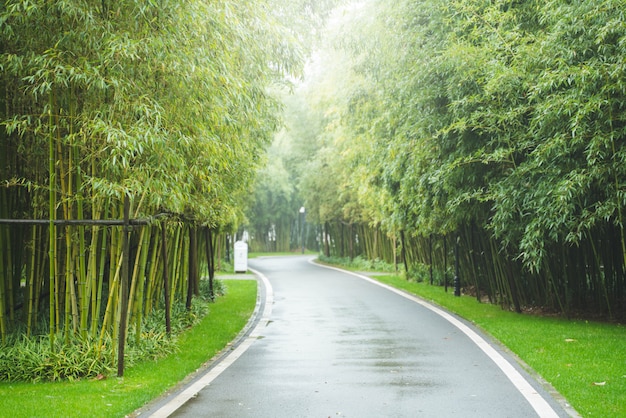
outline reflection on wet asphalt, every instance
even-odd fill
[[[271,321],[262,331],[262,336],[230,367],[174,415],[181,417],[429,417],[527,417],[538,416],[529,404],[491,360],[462,333],[442,318],[414,302],[356,277],[310,264],[304,256],[251,259],[248,264],[269,277],[274,293]],[[560,416],[567,416],[557,403],[549,399]]]

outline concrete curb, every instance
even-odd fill
[[[273,290],[269,281],[262,273],[250,269],[254,274],[258,283],[257,301],[254,312],[246,325],[236,338],[219,353],[193,373],[165,394],[129,415],[129,417],[134,417],[145,415],[155,418],[165,418],[170,416],[187,402],[195,397],[199,391],[207,386],[242,355],[260,336],[260,330],[269,324],[273,302]],[[222,278],[233,279],[248,279],[252,277],[243,277],[239,275],[233,277],[227,276]]]

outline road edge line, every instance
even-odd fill
[[[349,274],[384,288],[405,298],[417,303],[435,313],[449,322],[462,332],[482,350],[500,369],[527,401],[540,417],[545,418],[559,418],[558,414],[541,394],[537,392],[522,374],[506,359],[482,337],[466,325],[447,312],[414,295],[405,292],[366,276],[347,270],[331,266],[315,263],[314,259],[310,259],[309,262],[317,266],[334,270]]]
[[[265,275],[256,270],[249,268],[264,284],[265,294],[265,301],[263,310],[260,314],[260,318],[256,324],[251,330],[247,336],[242,339],[232,351],[220,359],[203,375],[179,393],[163,406],[150,415],[151,418],[166,418],[170,416],[187,402],[194,397],[214,380],[231,365],[257,340],[261,337],[261,330],[267,326],[270,321],[274,297],[273,289],[270,282]]]

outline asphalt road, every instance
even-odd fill
[[[183,394],[169,401],[152,416],[201,417],[479,417],[566,417],[573,413],[565,408],[518,365],[516,361],[469,324],[413,298],[408,297],[351,274],[314,265],[304,257],[271,257],[249,260],[249,266],[259,272],[267,292],[267,305],[261,305],[256,327],[232,353],[232,357],[218,364]]]

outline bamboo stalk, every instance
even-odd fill
[[[171,334],[171,328],[170,305],[170,296],[167,259],[167,245],[166,236],[165,225],[164,222],[161,226],[161,244],[163,264],[163,284],[165,304],[165,310],[166,332],[169,337]]]
[[[123,240],[122,231],[117,227],[114,232],[117,237],[116,240],[117,244],[116,267],[113,281],[115,282],[114,288],[110,289],[109,297],[112,299],[112,314],[110,326],[112,339],[112,346],[117,347],[119,340],[119,335],[121,312],[121,302],[120,298],[121,292],[121,286],[123,263]]]
[[[119,326],[118,349],[118,366],[117,373],[118,377],[123,377],[124,373],[126,337],[128,309],[129,307],[129,283],[128,285],[130,249],[129,248],[129,239],[130,227],[129,220],[130,204],[128,195],[124,196],[123,214],[125,226],[122,232],[122,264],[120,284],[120,300],[119,307],[120,311]]]
[[[214,283],[215,269],[215,264],[214,262],[215,258],[214,253],[215,247],[213,244],[213,234],[210,228],[206,227],[206,253],[208,269],[209,279],[209,293],[211,300],[215,299]]]
[[[7,281],[7,275],[5,267],[4,256],[4,249],[5,241],[3,238],[0,242],[0,305],[0,337],[3,344],[6,340],[7,332],[5,315],[6,307],[5,284]],[[0,234],[4,233],[4,231],[0,231]]]
[[[133,313],[135,320],[135,335],[137,344],[140,342],[142,321],[143,320],[144,298],[144,292],[146,281],[145,274],[150,246],[152,232],[152,228],[143,228],[142,232],[143,240],[139,241],[144,243],[141,246],[141,259],[139,262],[139,271],[133,278],[133,282],[136,282],[135,299],[135,308]]]
[[[197,283],[198,278],[197,269],[197,244],[196,227],[192,224],[189,229],[189,240],[188,265],[189,263],[188,271],[186,305],[186,309],[190,311],[192,306],[192,298],[194,294],[197,294]]]
[[[96,335],[101,306],[102,304],[102,296],[105,273],[105,269],[108,251],[107,250],[107,242],[109,242],[108,235],[109,229],[103,229],[101,235],[101,242],[98,248],[99,252],[99,261],[96,263],[98,271],[95,287],[92,291],[92,297],[91,322],[90,330],[91,335]],[[92,249],[95,253],[96,248]]]
[[[59,286],[63,285],[60,281],[64,279],[64,289],[59,289],[59,296],[63,293],[63,298],[58,298],[59,309],[63,308],[64,316],[63,314],[64,324],[63,329],[65,341],[69,343],[70,308],[71,310],[70,299],[70,291],[73,286],[71,272],[71,232],[69,227],[65,226],[62,234],[65,238],[65,255],[64,268],[58,269]],[[71,179],[67,180],[67,173],[65,169],[65,162],[63,150],[61,143],[61,137],[59,120],[59,116],[55,114],[56,138],[56,149],[57,155],[56,162],[59,172],[60,195],[61,199],[60,201],[63,212],[63,220],[71,219],[69,211],[69,206],[71,198],[71,190],[68,190],[68,183]]]
[[[146,279],[147,288],[145,291],[146,295],[145,298],[144,315],[152,312],[152,307],[153,301],[157,300],[160,297],[159,290],[163,288],[162,279],[161,268],[162,263],[160,262],[159,255],[161,252],[162,239],[158,239],[155,229],[154,231],[155,225],[151,234],[155,237],[152,241],[151,257],[149,273]]]
[[[97,282],[97,248],[98,238],[100,234],[99,227],[95,226],[92,230],[91,241],[89,245],[89,252],[86,269],[81,308],[80,329],[80,334],[82,338],[86,338],[89,332],[89,325],[90,309],[96,301],[96,292],[94,292]]]
[[[620,179],[618,175],[618,169],[613,169],[613,180],[615,189],[614,194],[617,211],[618,224],[621,249],[621,256],[622,270],[626,268],[626,236],[624,223],[623,206],[622,198],[619,193],[620,187]],[[609,104],[609,124],[611,135],[612,158],[615,160],[616,154],[615,138],[619,135],[614,135],[614,129],[613,122],[614,118],[613,113],[613,109],[611,105],[610,106],[611,100],[610,96],[607,100]],[[611,311],[611,306],[610,305],[606,307]],[[609,303],[608,299],[606,303]]]
[[[511,304],[511,290],[510,290],[508,278],[504,269],[502,257],[498,255],[498,251],[496,247],[497,243],[493,240],[490,241],[492,246],[491,251],[493,259],[496,282],[498,287],[499,292],[498,293],[500,297],[499,302],[502,307],[509,307]]]
[[[599,283],[601,287],[601,292],[606,302],[608,311],[611,318],[612,316],[611,307],[605,273],[601,272],[600,265],[600,258],[593,239],[589,238],[588,241],[590,243],[592,250],[594,262],[597,267],[597,269],[600,273],[599,274],[600,278]]]
[[[65,282],[64,311],[64,336],[67,344],[69,343],[69,339],[71,299],[70,293],[73,288],[73,278],[71,270],[71,247],[72,249],[69,227],[64,227],[65,233],[66,246],[65,251]]]
[[[103,273],[104,260],[106,256],[105,244],[106,242],[106,228],[102,232],[102,241],[99,259],[97,255],[99,250],[98,241],[100,230],[97,226],[93,227],[91,241],[89,252],[88,277],[90,290],[85,297],[90,297],[91,301],[91,322],[89,326],[89,334],[95,337],[97,326],[102,288],[101,288]],[[89,172],[93,178],[98,174],[96,165],[95,148],[95,135],[91,135],[89,140],[90,148]],[[91,218],[99,218],[100,211],[96,199],[92,191],[90,196]],[[85,312],[85,321],[87,318],[87,312]],[[97,269],[100,265],[100,270]]]
[[[105,334],[109,331],[111,335],[113,346],[117,344],[117,321],[113,320],[119,317],[118,303],[119,287],[119,280],[122,264],[122,241],[118,235],[118,231],[111,231],[110,260],[111,264],[116,259],[116,267],[110,269],[109,280],[109,286],[107,298],[107,302],[101,328],[99,346],[103,343]]]
[[[16,276],[13,267],[13,258],[14,254],[13,247],[11,244],[11,235],[9,229],[5,228],[2,235],[0,235],[0,239],[5,240],[7,244],[4,251],[5,263],[5,269],[6,285],[5,294],[6,302],[9,313],[8,319],[11,323],[15,323],[15,302],[14,295],[15,291],[14,286],[15,276],[19,280],[19,274]],[[19,287],[19,281],[18,282]]]
[[[485,236],[485,234],[481,234],[480,237],[481,241],[480,245],[484,252],[484,254],[482,257],[482,263],[485,273],[485,277],[487,281],[487,285],[486,289],[490,303],[497,303],[497,288],[495,282],[495,276],[493,260],[492,247],[490,243],[491,239]]]
[[[8,253],[8,248],[11,244],[8,233],[8,226],[4,227],[0,227],[0,339],[3,343],[6,341],[7,331],[7,324],[5,316],[7,309],[7,301],[6,288],[11,280],[11,275],[7,267],[6,257]],[[8,189],[4,188],[0,188],[0,213],[4,214],[9,212],[9,206]]]
[[[136,309],[135,305],[140,303],[136,303],[136,293],[141,285],[137,282],[141,282],[142,272],[145,268],[145,257],[143,255],[146,251],[144,247],[145,236],[149,238],[145,228],[142,228],[139,235],[137,250],[134,261],[129,294],[128,311],[130,315]]]
[[[86,336],[89,310],[90,297],[90,281],[87,272],[87,264],[85,260],[85,255],[87,251],[85,235],[86,231],[84,226],[77,226],[78,236],[78,242],[76,272],[78,284],[78,302],[76,306],[79,307],[78,312],[79,317],[77,320],[81,335]],[[77,220],[83,220],[84,216],[84,202],[81,193],[77,192]],[[77,160],[75,163],[77,180],[75,184],[80,185],[82,182],[80,167]],[[93,229],[92,234],[97,235],[97,226]],[[78,158],[78,152],[74,151],[75,158]]]
[[[75,274],[76,270],[76,266],[78,262],[75,251],[71,251],[71,255],[70,260],[71,263],[69,268],[72,274],[70,276],[72,279],[69,284],[70,288],[70,299],[72,320],[71,322],[73,335],[77,335],[79,328],[79,298],[77,293],[77,289],[74,283]]]
[[[36,270],[36,256],[37,234],[38,227],[34,224],[31,231],[30,258],[30,262],[28,263],[27,282],[27,292],[28,298],[26,332],[27,337],[30,337],[35,317],[34,315],[35,311],[35,290],[37,286],[35,270]]]
[[[4,268],[2,259],[4,252],[2,248],[4,240],[0,239],[0,341],[4,344],[6,341],[7,332],[4,314],[5,310],[4,283],[6,279],[4,272]],[[7,133],[6,129],[0,128],[0,145],[3,147],[0,151],[0,178],[9,178],[9,174],[5,167],[8,167],[9,143],[7,139]],[[9,107],[7,103],[7,83],[4,76],[0,76],[0,120],[5,120],[9,113]],[[6,195],[8,192],[8,188],[0,188],[0,214],[7,217],[8,204],[6,203],[8,199]],[[0,226],[0,236],[2,233],[2,229]],[[4,46],[0,44],[0,48]]]
[[[464,252],[468,255],[468,264],[470,268],[469,274],[473,280],[477,302],[481,303],[481,293],[480,272],[477,264],[475,259],[475,255],[477,251],[476,247],[477,243],[475,241],[475,234],[476,226],[473,221],[469,226],[465,228],[465,243],[467,247],[467,251]]]
[[[191,228],[191,225],[183,224],[181,228],[180,239],[182,246],[177,262],[179,264],[177,298],[176,300],[184,300],[186,297],[188,286],[189,268],[190,270],[189,259],[190,245],[189,234],[187,234],[185,230]]]
[[[35,277],[36,282],[34,302],[33,321],[36,321],[41,307],[41,293],[45,290],[46,278],[44,273],[46,268],[45,263],[48,251],[49,240],[45,239],[44,228],[39,226],[38,236],[39,236],[38,242],[40,242],[40,248],[37,252],[37,257]]]
[[[170,288],[170,309],[172,306],[172,302],[176,299],[179,280],[178,274],[180,265],[179,258],[180,254],[182,250],[181,239],[181,228],[178,224],[174,230],[174,237],[171,241],[169,254],[171,255],[169,260],[171,268],[170,275],[170,279],[171,283]]]
[[[56,202],[55,189],[56,177],[54,145],[53,117],[52,112],[54,101],[53,89],[50,89],[49,98],[49,148],[48,152],[49,162],[49,217],[49,266],[49,307],[50,311],[49,318],[49,337],[52,350],[54,345],[55,323],[55,307],[56,303],[55,294],[56,290],[55,281],[55,271],[56,249],[55,239],[56,233],[56,228],[54,223]]]

